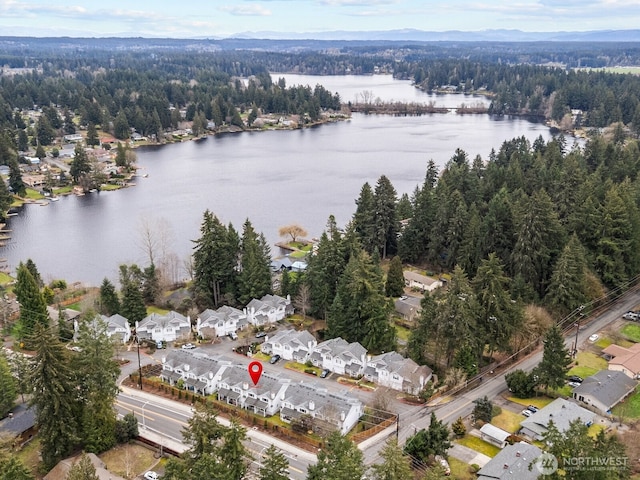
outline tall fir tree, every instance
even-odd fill
[[[120,313],[121,305],[115,286],[106,278],[104,278],[100,288],[99,301],[99,309],[100,313],[105,315],[110,316]]]
[[[331,434],[325,442],[325,447],[317,454],[318,462],[314,465],[309,465],[307,472],[307,480],[361,480],[365,472],[363,454],[353,442],[336,431]]]
[[[390,263],[385,284],[385,292],[388,297],[400,297],[404,292],[405,283],[404,279],[402,262],[399,256],[394,256]]]
[[[120,265],[120,272],[121,294],[122,301],[121,302],[120,314],[128,320],[130,325],[134,325],[138,322],[142,321],[147,315],[146,309],[141,290],[141,280],[134,272],[140,270],[136,267],[135,269],[126,265]]]
[[[536,368],[536,371],[539,377],[539,384],[548,388],[556,389],[565,385],[567,372],[571,363],[570,353],[564,343],[562,332],[558,326],[554,325],[545,335],[544,342],[543,358]]]
[[[375,203],[374,194],[372,189],[367,181],[361,188],[359,197],[356,201],[357,208],[353,217],[353,224],[359,239],[362,246],[368,253],[372,254],[377,247],[375,229],[376,231],[375,218],[376,214],[375,209]]]
[[[262,460],[262,465],[259,471],[259,480],[287,480],[290,478],[288,469],[289,467],[289,463],[285,455],[272,444],[268,449],[264,451],[264,456]]]
[[[391,437],[386,443],[380,454],[383,460],[383,463],[371,466],[373,480],[407,480],[413,477],[413,473],[411,469],[411,459],[405,454],[395,438]]]
[[[18,396],[18,392],[16,386],[16,382],[13,376],[7,357],[3,349],[0,353],[0,418],[4,418],[12,409]]]
[[[83,452],[80,458],[69,470],[64,480],[100,480],[100,477],[96,474],[96,469],[91,460],[87,454]]]
[[[30,337],[34,332],[35,327],[39,324],[47,327],[49,324],[49,318],[44,298],[35,279],[26,265],[20,263],[17,269],[17,278],[14,290],[16,298],[20,305],[19,332],[19,337],[29,349],[32,343]]]
[[[379,178],[374,191],[374,236],[376,249],[383,259],[388,255],[397,253],[397,239],[399,228],[398,220],[396,211],[397,197],[397,193],[391,182],[387,177],[383,175]]]
[[[587,301],[587,264],[584,250],[575,233],[564,248],[554,267],[547,293],[546,302],[559,317],[563,317]]]
[[[243,227],[243,232],[241,242],[241,270],[238,276],[238,299],[241,304],[245,304],[254,298],[258,299],[272,292],[270,264],[271,263],[270,250],[266,241],[263,235],[256,233],[250,221],[247,219]]]

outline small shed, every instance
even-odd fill
[[[503,430],[489,423],[487,423],[481,427],[480,431],[482,439],[487,442],[497,446],[502,449],[508,444],[507,440],[511,435],[510,433]]]

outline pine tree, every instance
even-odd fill
[[[217,452],[217,456],[220,462],[226,471],[230,480],[242,480],[247,472],[248,468],[249,451],[243,442],[247,439],[246,428],[237,422],[237,420],[232,418],[229,426],[223,436],[223,442]]]
[[[432,456],[437,455],[446,456],[446,451],[452,446],[449,440],[450,432],[448,426],[441,421],[437,419],[436,415],[432,412],[428,429],[423,429],[407,439],[403,450],[412,458],[413,462],[423,467],[428,465]]]
[[[51,145],[55,137],[55,131],[46,115],[41,115],[38,120],[36,124],[36,132],[37,140],[40,145],[46,146]]]
[[[490,423],[492,419],[493,415],[493,405],[486,395],[482,398],[478,398],[473,401],[474,407],[472,415],[476,421],[480,420],[486,423]]]
[[[4,418],[6,415],[13,407],[18,394],[15,381],[12,373],[4,350],[0,350],[0,418]]]
[[[583,247],[574,233],[564,248],[554,267],[546,297],[546,301],[559,316],[563,317],[586,302],[587,298],[587,264]]]
[[[325,443],[325,447],[317,454],[318,462],[314,465],[309,465],[307,472],[307,480],[361,480],[365,472],[363,454],[354,443],[336,431],[331,434]]]
[[[130,136],[130,127],[126,116],[124,111],[120,110],[115,119],[113,125],[114,131],[114,135],[117,139],[122,140],[127,140]]]
[[[438,325],[436,321],[436,303],[430,292],[425,292],[424,296],[421,302],[421,310],[420,315],[417,320],[417,324],[415,328],[411,330],[407,346],[407,352],[408,356],[421,366],[427,362],[427,351],[430,340],[439,338]]]
[[[387,275],[387,278],[385,286],[385,292],[388,297],[397,297],[403,294],[405,285],[403,273],[403,268],[401,260],[399,256],[395,256],[391,261]]]
[[[70,469],[66,476],[65,480],[99,480],[99,476],[97,475],[95,467],[88,456],[83,452],[80,458]]]
[[[264,453],[264,456],[262,460],[262,465],[259,472],[259,480],[286,480],[290,479],[288,470],[289,464],[285,455],[272,444]]]
[[[404,454],[403,450],[398,444],[397,439],[391,437],[386,443],[380,454],[383,460],[382,464],[373,465],[372,469],[372,478],[375,480],[407,480],[413,477],[413,473],[411,467],[411,462],[408,456]]]
[[[26,261],[25,265],[27,269],[28,269],[39,288],[41,288],[45,285],[38,270],[37,267],[31,258],[30,258]]]
[[[106,278],[104,278],[100,290],[100,313],[109,316],[111,316],[119,313],[121,308],[120,301],[114,285]]]
[[[254,298],[258,299],[271,292],[271,276],[270,265],[271,261],[269,248],[265,238],[262,234],[257,234],[249,220],[247,219],[243,227],[243,231],[241,243],[241,270],[238,276],[238,299],[241,304],[245,304]]]
[[[34,480],[34,477],[19,459],[15,456],[11,456],[10,458],[4,459],[0,458],[0,480]]]
[[[12,157],[9,161],[8,164],[10,170],[9,175],[9,186],[12,192],[17,195],[23,197],[26,195],[26,185],[22,178],[22,173],[19,165],[17,159]],[[6,211],[2,214],[6,216]]]
[[[53,468],[58,461],[69,455],[78,442],[78,431],[77,416],[79,408],[76,386],[74,382],[69,360],[69,353],[59,341],[56,333],[37,322],[33,334],[33,343],[36,353],[33,359],[33,367],[31,379],[32,392],[31,405],[35,407],[36,417],[41,443],[41,454],[44,465],[47,470]]]
[[[384,175],[379,178],[374,191],[374,215],[373,219],[374,227],[374,237],[376,249],[383,259],[389,254],[393,254],[397,252],[397,238],[399,227],[396,211],[397,195],[396,191],[388,178]]]
[[[87,133],[85,141],[87,146],[96,146],[100,145],[100,141],[97,130],[95,124],[91,123],[89,123],[87,129]]]
[[[539,384],[554,389],[559,388],[565,385],[565,380],[571,361],[568,349],[565,345],[561,330],[556,324],[545,334],[544,344],[543,357],[536,369],[539,376]]]
[[[123,317],[127,318],[130,324],[134,325],[138,322],[142,321],[147,315],[146,309],[142,295],[141,288],[141,280],[137,274],[139,270],[137,266],[133,265],[130,267],[121,264],[120,269],[121,296],[122,300],[121,304],[120,313]]]
[[[87,154],[84,147],[81,143],[77,143],[74,152],[74,157],[71,163],[69,171],[74,183],[79,183],[80,178],[90,173],[91,169],[91,165]]]
[[[375,203],[373,191],[368,182],[362,186],[359,197],[356,201],[357,208],[353,217],[353,225],[363,248],[370,254],[377,248],[375,234]]]
[[[14,290],[16,298],[20,305],[19,332],[20,339],[24,341],[27,346],[31,346],[31,341],[30,337],[34,332],[36,325],[49,326],[49,318],[44,298],[38,286],[36,281],[26,265],[20,263],[17,269],[17,278]]]

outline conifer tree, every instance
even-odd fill
[[[0,418],[4,418],[6,415],[13,407],[18,394],[15,381],[12,373],[4,350],[0,350]]]
[[[289,463],[285,455],[272,444],[264,453],[264,456],[262,460],[262,465],[259,472],[259,480],[287,480],[290,478],[288,469],[289,467]]]
[[[361,188],[359,197],[356,201],[357,208],[353,217],[353,225],[363,248],[370,254],[377,248],[375,218],[376,214],[375,209],[375,202],[373,190],[367,181]]]
[[[245,304],[254,298],[258,299],[271,292],[270,250],[264,236],[256,233],[250,221],[247,219],[243,227],[243,231],[241,243],[241,270],[238,276],[238,299],[241,304]]]
[[[74,152],[74,157],[71,163],[69,171],[74,183],[79,183],[80,178],[88,174],[91,170],[91,166],[89,158],[84,147],[81,143],[77,143],[75,147]]]
[[[17,278],[14,291],[17,299],[20,305],[19,332],[20,337],[25,343],[29,347],[31,343],[29,336],[33,334],[35,326],[39,324],[49,326],[49,318],[44,298],[36,281],[26,265],[20,263],[17,269]]]
[[[119,313],[121,308],[120,301],[114,285],[106,278],[104,278],[100,288],[99,303],[100,301],[100,313],[109,316],[111,316]]]
[[[561,330],[556,324],[545,334],[544,343],[543,358],[535,370],[539,376],[539,384],[552,389],[559,388],[565,385],[565,381],[571,360],[568,349],[565,345]]]
[[[88,146],[96,146],[100,145],[100,141],[95,124],[91,123],[89,123],[87,129],[87,134],[86,139],[85,141]]]
[[[133,264],[130,268],[126,265],[120,265],[120,271],[121,295],[122,299],[120,313],[123,317],[127,318],[130,324],[134,325],[138,322],[142,321],[147,315],[146,309],[141,290],[141,280],[137,273],[140,273],[138,267]]]
[[[373,465],[372,469],[372,478],[375,480],[406,480],[412,478],[413,474],[411,467],[411,462],[409,458],[398,444],[397,439],[391,437],[386,443],[380,454],[384,463]]]
[[[317,454],[318,462],[314,465],[309,465],[307,472],[307,480],[361,480],[364,474],[365,470],[363,458],[363,454],[353,442],[336,431],[330,435],[325,443],[325,447]]]
[[[587,265],[584,250],[575,233],[564,248],[554,267],[546,297],[546,301],[559,316],[563,317],[586,302],[587,298]]]
[[[385,292],[388,297],[396,297],[401,296],[404,292],[405,280],[404,282],[403,268],[401,260],[399,256],[394,256],[390,264],[385,285]]]
[[[384,260],[390,254],[395,254],[397,251],[397,237],[399,228],[396,210],[397,198],[397,194],[395,189],[388,178],[384,175],[379,178],[375,188],[373,201],[374,211],[373,219],[375,246],[377,251]]]
[[[97,475],[95,467],[88,456],[83,452],[80,458],[70,469],[66,476],[65,480],[99,480],[99,476]]]

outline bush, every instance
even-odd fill
[[[459,437],[463,437],[466,433],[466,428],[463,421],[462,417],[458,417],[458,418],[452,425],[452,430],[455,435]]]

